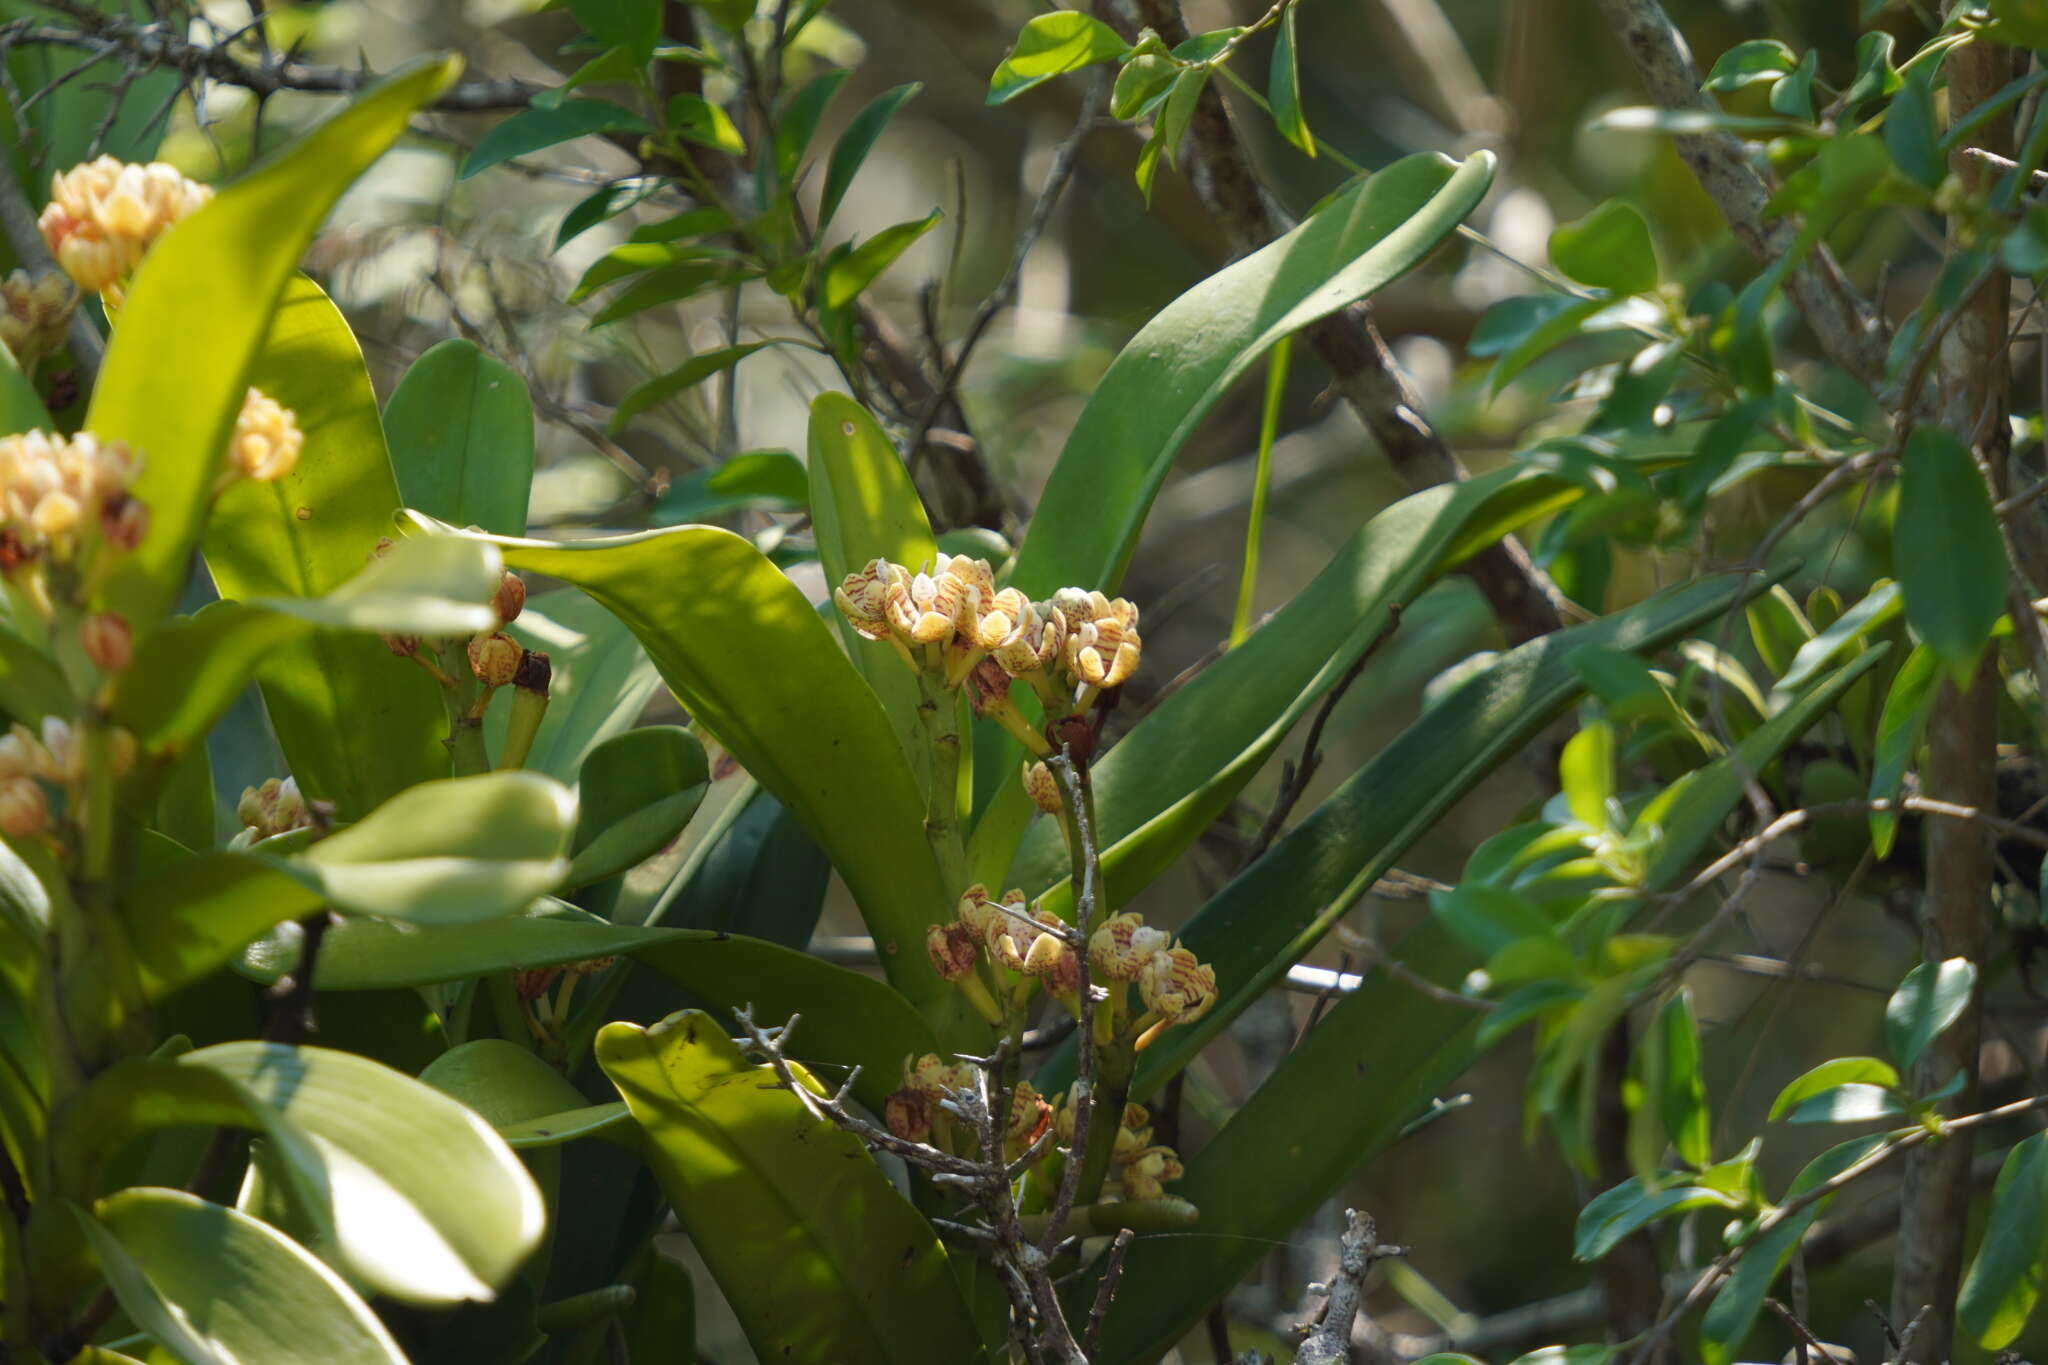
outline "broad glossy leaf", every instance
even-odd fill
[[[925,509],[897,450],[869,413],[849,396],[828,392],[813,401],[808,432],[809,497],[820,564],[831,586],[880,557],[901,565],[915,573],[927,567],[938,553]],[[918,719],[919,687],[892,647],[862,639],[835,608],[831,612],[853,661],[882,702],[922,791],[930,781],[930,748]]]
[[[1739,43],[1724,52],[1717,58],[1702,88],[1712,91],[1732,91],[1760,81],[1777,79],[1795,68],[1799,62],[1796,54],[1784,43],[1774,39],[1757,39]]]
[[[693,828],[688,835],[712,843],[663,915],[661,923],[745,935],[801,951],[811,942],[823,910],[832,875],[829,859],[777,799],[758,791],[742,802],[744,809],[718,834]]]
[[[1423,259],[1476,205],[1492,178],[1492,159],[1482,154],[1456,164],[1430,154],[1404,158],[1341,194],[1285,237],[1215,274],[1163,310],[1132,339],[1102,377],[1067,442],[1019,553],[1011,582],[1034,598],[1071,584],[1114,591],[1157,490],[1178,451],[1217,400],[1281,338],[1379,289]]]
[[[493,548],[445,537],[418,537],[401,544],[322,598],[258,597],[248,603],[216,602],[193,616],[171,622],[144,638],[131,666],[117,678],[110,709],[145,745],[176,754],[197,744],[258,672],[270,666],[280,652],[323,627],[356,632],[465,634],[496,622],[488,603],[501,571]],[[316,757],[346,760],[350,750],[330,736]],[[363,724],[383,710],[372,701],[367,716],[332,715],[330,725]],[[335,686],[310,697],[314,708],[339,696],[347,680],[329,679]],[[320,665],[322,654],[309,653],[284,665],[293,672]],[[357,676],[356,684],[370,684],[383,678],[382,667]],[[364,790],[359,782],[349,784],[353,795]],[[411,682],[400,672],[401,687]]]
[[[1638,294],[1654,290],[1658,282],[1657,264],[1647,223],[1636,209],[1619,200],[1608,200],[1582,218],[1558,226],[1549,237],[1549,253],[1555,266],[1577,282],[1621,294]]]
[[[211,576],[224,598],[320,597],[360,573],[380,538],[390,535],[399,499],[371,384],[359,345],[337,307],[305,276],[291,278],[248,381],[294,412],[307,442],[304,456],[287,476],[271,482],[236,481],[220,494],[207,523],[203,548]],[[340,819],[353,820],[405,786],[447,774],[446,724],[438,688],[426,674],[367,635],[323,632],[279,642],[265,654],[259,680],[271,726],[300,786],[308,795],[335,801]]]
[[[902,107],[923,89],[922,82],[911,82],[898,86],[875,98],[851,120],[833,148],[822,184],[816,232],[822,236],[858,172],[890,121]]]
[[[355,991],[427,986],[508,971],[565,965],[610,957],[681,939],[707,937],[697,930],[614,925],[559,901],[542,900],[530,911],[475,924],[397,925],[374,919],[347,918],[328,929],[317,966],[316,984],[322,991]],[[290,930],[249,943],[237,969],[267,983],[295,969],[300,959],[299,934]]]
[[[384,803],[363,820],[324,839],[296,857],[267,860],[319,892],[337,910],[426,923],[457,924],[507,915],[559,886],[568,869],[567,851],[577,815],[574,795],[553,780],[527,772],[501,772],[421,784]]]
[[[2036,1133],[2018,1142],[2007,1155],[1993,1192],[1989,1223],[1965,1279],[1957,1306],[1959,1325],[1985,1350],[2001,1350],[2018,1336],[2035,1308],[2044,1278],[2048,1278],[2048,1135]]]
[[[923,1218],[894,1188],[855,1138],[807,1112],[798,1097],[765,1083],[773,1074],[746,1061],[718,1023],[700,1012],[683,1011],[650,1028],[616,1022],[599,1031],[595,1054],[645,1133],[649,1161],[673,1207],[705,1258],[760,1358],[837,1365],[974,1361],[982,1356],[979,1332],[955,1283],[946,1253]],[[757,1236],[724,1236],[733,1228],[752,1228]]]
[[[592,750],[583,763],[578,784],[579,818],[566,885],[586,886],[631,869],[669,843],[689,820],[705,794],[711,777],[702,744],[682,727],[666,726],[626,731]]]
[[[465,179],[501,162],[586,136],[610,132],[649,132],[645,119],[610,101],[572,97],[550,107],[531,107],[506,118],[480,138],[463,163],[458,176]]]
[[[128,1190],[99,1202],[91,1213],[73,1208],[126,1314],[182,1365],[405,1365],[405,1357],[378,1319],[338,1275],[283,1235],[258,1220],[178,1190],[145,1187]]]
[[[443,58],[416,63],[393,75],[220,194],[155,245],[130,287],[85,423],[101,440],[125,440],[146,456],[133,493],[152,509],[150,533],[115,571],[104,593],[105,604],[120,612],[140,636],[176,599],[253,365],[299,256],[341,191],[405,130],[411,114],[453,81],[461,62]]]
[[[1887,1004],[1884,1023],[1888,1048],[1899,1066],[1910,1069],[1932,1042],[1964,1013],[1975,992],[1978,975],[1976,964],[1964,956],[1940,962],[1923,962],[1911,970]]]
[[[1852,1083],[1833,1087],[1802,1102],[1786,1117],[1790,1124],[1850,1124],[1901,1119],[1907,1112],[1905,1105],[1890,1090],[1877,1086]]]
[[[991,76],[987,103],[1001,104],[1053,77],[1120,56],[1127,48],[1120,36],[1107,25],[1078,10],[1056,10],[1027,20],[1009,53]]]
[[[1964,677],[1973,669],[2004,607],[2008,574],[2001,533],[1986,484],[1967,446],[1942,428],[1921,424],[1908,439],[1901,456],[1901,484],[1893,536],[1893,559],[1903,595],[1907,620],[1921,640],[1939,655],[1953,677]]]
[[[957,993],[938,977],[917,945],[958,889],[944,886],[922,830],[924,802],[887,718],[817,613],[794,585],[744,539],[714,527],[682,527],[647,534],[567,543],[499,539],[509,564],[573,582],[620,617],[643,643],[665,680],[701,726],[783,801],[833,858],[877,941],[902,947],[883,958],[891,982],[916,1003],[959,1028],[967,1018]]]
[[[534,420],[527,384],[517,372],[466,339],[452,338],[434,345],[413,363],[387,403],[383,419],[404,503],[457,526],[476,525],[497,534],[519,535],[527,530],[528,497],[533,473]]]
[[[661,681],[637,640],[618,618],[575,588],[561,588],[530,598],[518,619],[507,629],[525,647],[547,653],[551,662],[550,703],[528,756],[527,768],[569,783],[574,781],[587,754],[600,743],[633,726]],[[498,706],[486,713],[485,728],[491,753],[502,753],[509,708]]]
[[[327,1049],[249,1042],[202,1048],[179,1059],[179,1065],[213,1070],[234,1080],[308,1134],[324,1160],[333,1213],[335,1249],[351,1269],[385,1293],[417,1303],[488,1298],[516,1272],[541,1241],[545,1218],[538,1189],[518,1159],[478,1114],[416,1080],[362,1057]]]
[[[1787,1084],[1774,1101],[1768,1116],[1772,1122],[1782,1118],[1807,1099],[1839,1086],[1852,1084],[1890,1088],[1899,1084],[1899,1075],[1893,1067],[1879,1059],[1867,1057],[1844,1057],[1831,1060],[1811,1069]]]
[[[600,1135],[611,1137],[632,1126],[621,1103],[595,1106],[557,1070],[527,1047],[498,1038],[479,1038],[450,1049],[420,1073],[418,1081],[459,1101],[493,1127],[515,1149],[555,1145],[574,1138]]]
[[[931,1027],[891,989],[867,975],[830,964],[803,951],[735,934],[689,933],[634,949],[636,959],[682,986],[704,1002],[724,1010],[751,1005],[758,1023],[773,1027],[801,1015],[805,1021],[790,1035],[790,1054],[838,1085],[853,1067],[862,1068],[853,1094],[878,1114],[888,1094],[899,1087],[904,1060],[939,1049]]]

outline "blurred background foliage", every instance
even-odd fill
[[[745,452],[802,451],[810,398],[838,381],[818,354],[777,347],[606,434],[621,397],[691,355],[787,329],[783,301],[758,287],[591,328],[598,302],[563,303],[577,277],[639,221],[630,212],[556,246],[569,209],[637,162],[589,137],[459,179],[462,158],[504,115],[432,113],[348,195],[308,262],[361,336],[382,398],[417,356],[450,335],[471,338],[521,371],[537,404],[534,533],[568,537],[715,517],[787,550],[792,573],[817,597],[823,580],[802,558],[805,518],[770,495],[738,508],[705,501],[708,473]],[[1752,267],[1665,139],[1587,128],[1592,116],[1642,96],[1616,40],[1582,0],[1307,0],[1297,14],[1303,108],[1317,135],[1369,168],[1417,150],[1493,150],[1502,161],[1494,189],[1461,238],[1375,299],[1376,319],[1444,436],[1475,472],[1582,418],[1593,398],[1567,387],[1595,359],[1624,359],[1634,344],[1611,333],[1578,338],[1493,395],[1468,346],[1486,310],[1509,296],[1539,292],[1550,230],[1615,196],[1649,219],[1666,275],[1691,295],[1719,280],[1739,287]],[[1053,81],[1000,108],[985,104],[988,76],[1037,5],[1016,0],[838,0],[804,31],[795,62],[853,71],[818,132],[824,146],[875,96],[910,81],[923,86],[885,133],[830,232],[849,239],[936,208],[946,215],[869,293],[914,349],[931,327],[953,339],[1005,270],[1055,147],[1072,130],[1086,81]],[[1573,1219],[1591,1193],[1521,1120],[1526,1044],[1517,1041],[1465,1078],[1470,1100],[1381,1157],[1237,1293],[1240,1321],[1283,1323],[1333,1264],[1340,1207],[1365,1207],[1413,1253],[1374,1289],[1373,1316],[1407,1350],[1454,1328],[1466,1349],[1499,1357],[1552,1340],[1598,1339],[1589,1268],[1570,1259]],[[1023,515],[1102,368],[1145,319],[1227,259],[1227,242],[1178,171],[1162,169],[1148,204],[1132,179],[1142,139],[1130,125],[1104,125],[1081,144],[1079,171],[960,387],[969,433]],[[1890,990],[1917,955],[1906,897],[1917,870],[1910,856],[1861,880],[1847,897],[1803,861],[1775,863],[1743,916],[1754,959],[1711,958],[1692,975],[1720,1126],[1715,1146],[1759,1128],[1777,1088],[1822,1057],[1865,1050]],[[1252,479],[1261,397],[1256,379],[1224,403],[1189,444],[1146,529],[1123,590],[1145,607],[1147,668],[1126,691],[1122,723],[1227,635]],[[473,74],[553,84],[581,64],[572,17],[516,0],[334,0],[267,7],[266,41],[318,63],[386,70],[423,50],[461,50]],[[1260,609],[1287,602],[1362,522],[1406,492],[1307,348],[1288,381],[1264,544]],[[1814,477],[1781,468],[1710,502],[1697,520],[1627,518],[1524,537],[1579,602],[1596,613],[1741,559]],[[1461,577],[1408,604],[1395,639],[1334,712],[1306,810],[1426,705],[1432,679],[1503,642],[1482,597]],[[167,123],[159,155],[204,181],[228,177],[332,106],[329,96],[204,86],[202,99],[165,99],[176,78],[101,66],[52,95],[103,110],[115,85],[120,130]],[[1352,967],[1425,910],[1414,886],[1456,878],[1473,846],[1548,798],[1566,728],[1558,728],[1441,822],[1314,961]],[[1735,41],[1768,34],[1819,51],[1822,75],[1844,85],[1854,68],[1855,7],[1838,0],[1675,0],[1668,7],[1706,64]],[[1303,991],[1270,997],[1190,1070],[1183,1097],[1188,1149],[1276,1063],[1320,1003]],[[1815,514],[1776,549],[1798,600],[1827,583],[1852,602],[1889,570],[1889,491]],[[1266,773],[1194,853],[1134,906],[1173,926],[1235,870],[1279,779]],[[1899,215],[1868,214],[1836,238],[1856,280],[1904,308],[1924,294],[1935,255]],[[1238,103],[1267,185],[1295,216],[1348,177],[1330,157],[1308,159]],[[1995,987],[1985,1084],[2019,1073],[2039,1094],[2043,1059],[2030,983]],[[1809,1321],[1855,1325],[1890,1273],[1883,1242],[1866,1239],[1843,1266],[1814,1270]],[[1189,0],[1192,30],[1249,22],[1266,7],[1249,0]],[[16,50],[12,78],[24,90],[48,86],[67,57],[49,48]],[[1908,51],[1932,30],[1917,5],[1868,5]],[[1773,1139],[1768,1187],[1834,1139]],[[16,147],[27,169],[46,176],[85,149]],[[828,905],[824,935],[858,932],[843,894]],[[1816,400],[1854,406],[1815,366]],[[1794,989],[1772,965],[1789,958],[1812,975]],[[247,21],[238,2],[209,7],[228,29]],[[1334,1078],[1372,1104],[1373,1080]],[[1726,645],[1755,659],[1738,621]],[[1875,1325],[1849,1342],[1875,1356]],[[1263,69],[1265,34],[1246,64]]]

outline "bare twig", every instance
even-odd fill
[[[1113,1301],[1122,1272],[1124,1260],[1135,1234],[1127,1227],[1117,1234],[1110,1247],[1106,1267],[1098,1286],[1096,1296],[1092,1305],[1082,1343],[1083,1354],[1093,1358],[1098,1349],[1103,1322]]]
[[[1298,1365],[1333,1365],[1350,1360],[1350,1337],[1361,1306],[1364,1280],[1375,1262],[1406,1255],[1405,1247],[1383,1246],[1378,1242],[1373,1217],[1354,1210],[1346,1210],[1346,1230],[1341,1239],[1339,1271],[1327,1288],[1330,1302],[1320,1324],[1308,1334],[1293,1356]]]

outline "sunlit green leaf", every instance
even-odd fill
[[[527,528],[528,495],[533,471],[534,422],[527,384],[517,372],[464,338],[452,338],[434,345],[411,365],[384,409],[384,423],[405,504],[457,525],[475,525],[499,534],[523,534]]]
[[[992,75],[987,99],[990,104],[1000,104],[1058,75],[1118,57],[1127,47],[1114,30],[1080,10],[1056,10],[1035,16],[1025,24],[1011,50]]]

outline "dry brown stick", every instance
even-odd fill
[[[1787,292],[1830,357],[1873,392],[1883,386],[1886,340],[1876,309],[1851,286],[1824,244],[1793,270],[1785,285]],[[1799,229],[1788,217],[1766,220],[1763,210],[1770,192],[1739,140],[1729,134],[1709,133],[1675,137],[1676,148],[1742,244],[1761,262],[1772,263],[1786,256]],[[1658,0],[1598,0],[1603,13],[1628,52],[1653,103],[1667,110],[1711,109],[1689,47]]]
[[[1293,1356],[1298,1365],[1333,1365],[1351,1360],[1350,1337],[1363,1301],[1363,1282],[1375,1262],[1406,1255],[1406,1247],[1380,1245],[1372,1216],[1346,1209],[1346,1230],[1340,1241],[1339,1271],[1327,1287],[1328,1305],[1319,1325],[1307,1335]]]
[[[1375,328],[1369,307],[1361,302],[1305,329],[1303,334],[1333,374],[1337,388],[1371,432],[1404,482],[1417,489],[1463,480],[1468,473],[1423,414],[1423,406]],[[1189,129],[1188,168],[1197,194],[1240,255],[1267,245],[1288,230],[1286,218],[1260,182],[1220,95],[1212,85],[1202,92]],[[1481,588],[1510,643],[1523,643],[1562,626],[1561,596],[1514,539],[1508,537],[1470,560],[1463,569]],[[1113,0],[1112,11],[1132,37],[1140,27],[1153,28],[1170,47],[1189,37],[1176,0]]]

